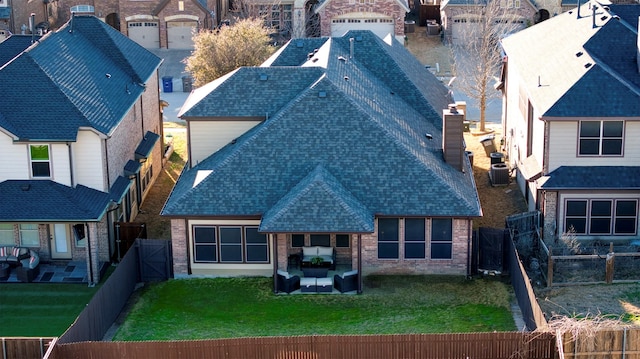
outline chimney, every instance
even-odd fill
[[[463,170],[464,158],[465,153],[463,143],[463,124],[465,117],[464,112],[456,107],[456,104],[450,104],[448,109],[443,110],[443,149],[445,162],[457,169],[461,171]]]

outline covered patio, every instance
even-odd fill
[[[72,261],[65,264],[60,263],[60,264],[43,263],[39,265],[39,273],[31,283],[88,283],[87,268],[87,264],[82,261]],[[0,283],[22,283],[17,277],[15,268],[11,268],[8,278],[0,279]]]

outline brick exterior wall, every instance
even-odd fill
[[[359,4],[350,3],[350,0],[331,0],[327,5],[318,12],[320,18],[321,36],[331,36],[331,20],[337,16],[356,12],[361,13],[374,13],[381,14],[392,17],[394,20],[395,37],[404,36],[404,22],[406,11],[394,0],[375,0],[374,3]]]
[[[188,238],[187,236],[186,219],[171,219],[171,237],[172,243],[173,263],[174,277],[179,277],[189,275]]]

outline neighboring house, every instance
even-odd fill
[[[63,0],[38,2],[34,1],[0,0],[0,22],[2,18],[2,1],[14,1],[7,11],[10,21],[7,21],[7,29],[14,33],[31,33],[30,22],[35,26],[55,29],[68,21],[72,14],[94,15],[146,48],[193,49],[192,33],[201,29],[211,29],[220,24],[221,20],[226,16],[229,6],[228,0],[98,0],[91,1],[81,0]],[[29,20],[31,14],[35,14],[34,20]]]
[[[180,117],[187,121],[189,151],[188,162],[161,213],[171,218],[174,266],[174,275],[272,275],[279,269],[286,269],[289,256],[300,252],[302,246],[330,246],[336,249],[338,265],[360,270],[362,274],[381,273],[442,273],[463,275],[469,273],[472,220],[482,214],[470,164],[464,153],[462,134],[462,113],[450,113],[447,106],[453,101],[447,88],[428,71],[398,42],[387,43],[369,31],[350,31],[344,37],[293,39],[260,67],[242,67],[194,91],[183,105]],[[443,139],[443,115],[447,125]]]
[[[21,53],[0,66],[0,81],[4,88],[0,110],[0,150],[3,154],[0,164],[0,244],[25,246],[37,251],[42,261],[87,261],[90,284],[99,281],[101,267],[117,255],[114,223],[134,220],[144,199],[160,171],[162,156],[162,134],[157,73],[161,60],[95,17],[89,16],[76,16],[58,31],[49,33]],[[0,54],[14,41],[10,38],[0,45]]]
[[[441,3],[441,13],[442,31],[447,42],[454,45],[459,45],[468,42],[477,37],[482,30],[482,24],[488,16],[492,21],[502,23],[501,27],[509,28],[509,32],[516,32],[533,24],[538,10],[530,0],[489,0],[499,2],[499,6],[494,7],[488,6],[486,0],[446,0]],[[493,14],[488,15],[484,14],[486,8],[495,9]],[[505,26],[504,23],[509,23],[509,26]]]
[[[503,69],[505,113],[502,120],[505,137],[504,149],[510,162],[516,169],[517,181],[529,205],[529,210],[540,209],[544,215],[544,239],[550,242],[573,228],[578,239],[606,242],[638,240],[638,204],[640,200],[640,133],[640,54],[638,34],[639,5],[602,5],[592,1],[571,11],[564,13],[504,39],[503,44],[507,58]]]
[[[347,31],[354,30],[370,30],[380,37],[383,38],[390,34],[394,36],[400,43],[404,43],[404,36],[405,16],[410,10],[407,0],[385,0],[369,1],[343,0],[323,0],[315,7],[315,13],[319,15],[320,19],[320,36],[343,36]]]

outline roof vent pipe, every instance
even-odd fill
[[[592,14],[593,12],[592,19],[592,27],[595,28],[596,28],[596,10],[599,8],[595,5],[593,5],[592,8]]]
[[[580,19],[580,14],[581,0],[578,0],[577,7],[577,19]]]
[[[32,36],[31,43],[33,44],[35,41],[35,13],[31,13],[29,19],[29,25]]]
[[[353,58],[354,54],[354,38],[350,38],[349,40],[350,44],[350,58]]]

